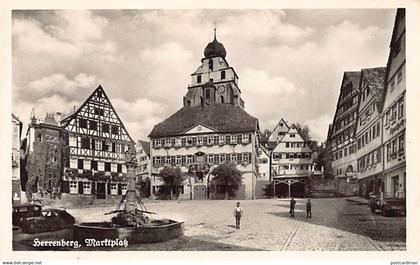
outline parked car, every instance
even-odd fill
[[[75,222],[75,218],[65,210],[61,209],[43,209],[41,216],[30,217],[22,220],[20,226],[23,232],[28,233],[38,233],[50,231],[55,231],[71,227]]]
[[[406,209],[406,199],[397,197],[392,194],[388,193],[383,193],[380,195],[373,193],[369,194],[369,206],[373,214],[374,213],[378,210],[380,210],[380,211],[383,216],[390,216],[391,214],[395,215],[396,214],[400,214],[405,215]]]
[[[13,226],[20,226],[21,222],[25,219],[31,217],[35,217],[42,216],[42,208],[40,205],[34,204],[23,204],[21,205],[15,206],[13,207],[12,216],[12,222]]]

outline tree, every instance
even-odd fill
[[[263,131],[263,135],[266,137],[269,137],[270,136],[272,132],[268,129],[266,129]]]
[[[211,173],[214,177],[213,179],[219,182],[219,183],[223,183],[225,187],[225,199],[229,199],[229,192],[233,192],[233,191],[238,189],[242,182],[242,173],[237,169],[235,165],[226,163],[223,163],[214,168],[211,172]],[[233,187],[232,191],[230,188],[233,186]]]
[[[299,133],[302,137],[303,139],[313,151],[316,151],[319,147],[318,141],[312,139],[311,132],[310,128],[306,125],[302,125],[298,123],[295,125]]]
[[[306,125],[302,125],[298,123],[294,126],[296,126],[297,130],[304,140],[309,143],[309,141],[310,143],[312,138],[310,134],[310,128]]]
[[[173,191],[175,187],[175,191],[176,195],[178,198],[179,192],[179,186],[182,185],[185,178],[183,172],[182,172],[180,167],[171,166],[169,167],[165,167],[159,171],[159,177],[161,178],[165,185],[169,186],[170,188],[170,198],[172,201],[173,195]]]

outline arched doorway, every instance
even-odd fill
[[[291,186],[291,197],[298,198],[304,198],[305,196],[305,186],[304,182],[300,182],[302,181],[294,183]]]
[[[287,198],[289,197],[289,191],[290,193],[290,197],[299,198],[304,198],[306,194],[305,189],[305,181],[303,180],[290,179],[288,180],[276,180],[274,181],[275,185],[275,191],[274,189],[275,195],[276,197]]]

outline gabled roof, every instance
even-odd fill
[[[384,89],[384,81],[386,69],[386,67],[375,67],[377,68],[372,68],[362,69],[361,73],[360,84],[360,88],[362,88],[362,85],[365,80],[366,83],[369,87],[370,92],[377,105],[378,109],[380,109],[382,102],[382,96]]]
[[[384,90],[382,94],[382,98],[381,102],[384,103],[387,92],[387,83],[390,69],[390,65],[393,58],[392,53],[394,45],[397,36],[398,23],[405,15],[405,8],[398,8],[397,11],[395,20],[391,39],[390,44],[390,50],[388,58],[385,76],[384,83],[385,81]],[[383,109],[384,104],[381,104],[381,111],[383,111],[382,107]]]
[[[308,142],[303,138],[295,124],[291,124],[289,127],[289,129],[286,133],[275,146],[273,149],[274,150],[276,149],[279,144],[283,142],[283,140],[286,136],[287,135],[288,135],[293,128],[294,130],[295,128],[296,132],[302,140],[304,142],[305,142],[307,147],[312,151],[314,150],[310,147]]]
[[[288,122],[282,118],[281,118],[279,122],[276,125],[271,133],[268,137],[268,141],[269,145],[273,146],[273,142],[274,144],[274,148],[277,144],[277,141],[270,141],[270,137],[276,132],[276,130],[280,125],[282,122],[285,126],[286,130],[283,131],[286,132],[290,129],[290,124],[288,124]]]
[[[218,132],[223,133],[246,132],[253,132],[258,130],[258,120],[250,115],[243,109],[241,107],[230,104],[218,103],[202,107],[198,106],[191,107],[185,106],[159,124],[155,125],[148,137],[152,138],[174,136],[182,135],[187,129],[191,128],[195,125],[201,124],[214,129]]]
[[[52,114],[46,113],[45,117],[42,123],[45,124],[53,126],[59,126],[59,125]]]
[[[345,77],[354,84],[356,85],[355,88],[359,88],[357,86],[359,83],[361,72],[362,71],[348,71],[344,73],[343,82]]]
[[[331,136],[335,135],[334,134],[336,122],[337,113],[342,97],[342,96],[344,85],[345,80],[348,79],[353,85],[353,89],[355,89],[359,90],[360,79],[361,71],[345,71],[343,75],[342,82],[340,88],[340,93],[337,102],[334,116],[332,125]]]
[[[94,95],[99,91],[101,92],[103,97],[109,102],[109,105],[112,110],[115,114],[121,125],[127,134],[129,139],[134,143],[134,141],[129,134],[129,133],[121,119],[112,104],[101,85],[99,85],[89,96],[77,110],[68,116],[62,119],[61,122],[63,128],[65,128],[73,118],[75,118],[77,115],[81,110]]]
[[[150,142],[141,140],[139,140],[138,143],[138,145],[139,143],[142,149],[146,154],[146,155],[150,157]]]

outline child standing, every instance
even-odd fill
[[[234,216],[236,220],[236,229],[240,229],[240,220],[243,215],[243,211],[241,207],[240,206],[240,202],[237,202],[236,208],[234,210]]]

